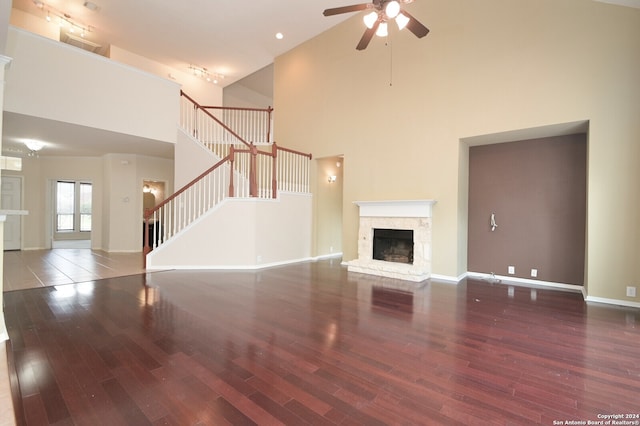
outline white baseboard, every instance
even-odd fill
[[[453,284],[457,284],[465,278],[466,278],[468,274],[464,273],[457,277],[437,274],[431,274],[430,279],[431,280],[441,282],[449,283]]]
[[[169,265],[155,266],[151,265],[147,265],[146,269],[149,271],[182,270],[250,270],[248,271],[257,270],[305,262],[314,261],[315,258],[307,257],[308,258],[295,259],[284,261],[260,264],[246,265]]]
[[[617,299],[604,298],[592,296],[587,296],[585,299],[586,302],[600,303],[614,305],[627,307],[640,308],[640,303],[638,302],[629,301]]]
[[[4,318],[4,312],[0,311],[0,342],[3,342],[10,339],[9,338],[8,331],[7,331]]]
[[[562,283],[539,280],[498,275],[493,275],[484,273],[472,272],[467,272],[467,277],[470,278],[492,281],[498,280],[501,283],[531,287],[539,287],[551,289],[555,289],[575,292],[579,292],[585,295],[585,290],[584,286]]]
[[[82,248],[91,248],[91,240],[53,240],[52,243],[52,248],[56,249],[57,248],[79,249]]]
[[[341,258],[343,253],[341,252],[339,253],[333,253],[322,255],[317,256],[312,259],[316,260],[320,260],[336,258]],[[345,263],[343,262],[342,262],[343,264]]]

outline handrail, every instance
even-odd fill
[[[227,162],[233,163],[233,153],[218,161],[218,162],[153,208],[146,211],[143,218],[144,224],[144,239],[143,254],[148,254],[159,242],[167,239],[174,235],[185,227],[188,223],[180,220],[179,210],[186,207],[178,202],[186,192],[195,187],[207,177]],[[186,219],[189,215],[193,219],[198,217],[219,201],[226,197],[222,196],[217,197],[209,195],[207,198],[209,202],[199,206],[200,214],[194,213],[184,216]],[[150,244],[150,221],[159,226],[154,231],[154,239]],[[233,195],[233,167],[231,167],[229,179],[229,192]],[[210,181],[208,187],[215,186]],[[208,194],[203,193],[200,196],[204,197]],[[198,201],[203,202],[202,198]],[[223,180],[221,183],[226,184]]]
[[[212,152],[221,159],[155,207],[144,213],[144,258],[152,250],[185,228],[196,219],[227,197],[240,197],[277,198],[278,191],[309,193],[309,161],[313,155],[279,146],[273,141],[269,150],[259,150],[257,145],[244,139],[204,108],[211,108],[266,111],[270,114],[273,109],[264,110],[249,108],[211,107],[202,107],[181,90],[181,95],[189,102],[181,103],[182,107],[204,112],[204,116],[193,115],[193,119],[197,121],[199,117],[208,117],[242,144],[221,141]],[[207,138],[220,135],[208,125],[202,121],[199,128],[196,124],[192,128],[194,137],[204,144],[197,133],[200,128]],[[188,117],[187,124],[191,125],[191,114],[181,113],[181,117]],[[228,173],[221,168],[228,164]]]
[[[231,110],[246,111],[257,111],[272,112],[274,109],[270,106],[267,108],[261,108],[241,107],[209,106],[207,106],[203,105],[202,108],[209,109]],[[187,97],[189,96],[185,94],[186,98]]]
[[[251,140],[255,143],[260,142],[262,132],[264,139],[262,142],[271,143],[271,124],[273,108],[270,106],[266,108],[237,107],[221,106],[200,106],[205,110],[209,109],[222,111],[225,121],[230,127],[232,126],[247,139]],[[253,113],[248,116],[247,113]],[[241,132],[240,128],[244,129]]]
[[[157,210],[176,198],[190,187],[194,185],[198,181],[219,167],[231,158],[229,154],[211,167],[192,180],[159,204],[153,209],[150,209],[150,212]],[[148,214],[144,217],[147,218]]]
[[[289,152],[290,153],[308,157],[311,161],[312,157],[312,154],[310,153],[305,153],[291,149],[278,146],[277,145],[277,149],[285,152]],[[276,145],[275,141],[274,143],[274,147]]]
[[[205,114],[212,119],[218,124],[226,131],[228,132],[245,145],[250,147],[250,142],[247,141],[235,132],[216,117],[197,103],[196,101],[181,90],[181,95],[190,101],[193,105],[195,109],[199,109]],[[193,136],[198,137],[198,134]]]

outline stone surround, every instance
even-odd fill
[[[359,201],[353,202],[360,207],[360,215],[358,241],[358,259],[348,262],[348,271],[368,274],[416,282],[424,281],[430,277],[431,271],[431,213],[434,200],[402,200],[398,201]],[[396,229],[413,230],[414,245],[413,258],[413,264],[383,261],[373,259],[373,233],[375,228],[380,229]]]

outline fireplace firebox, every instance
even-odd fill
[[[397,229],[383,229],[375,228],[373,238],[373,259],[391,262],[413,264],[413,230]]]

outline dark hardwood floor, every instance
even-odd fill
[[[17,392],[18,423],[32,425],[212,425],[285,424],[289,425],[474,424],[552,424],[556,421],[597,421],[608,415],[629,415],[635,422],[640,411],[640,310],[584,303],[580,294],[467,280],[457,285],[431,282],[412,292],[403,282],[350,273],[335,260],[301,264],[252,272],[168,271],[5,293],[5,316],[10,336],[9,357],[20,386]]]

